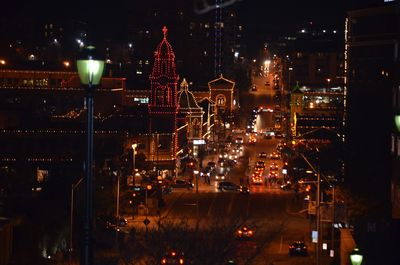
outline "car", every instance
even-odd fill
[[[258,165],[254,167],[256,168],[254,169],[255,173],[262,174],[264,170],[265,167],[263,166]]]
[[[264,138],[264,139],[268,140],[272,139],[272,137],[273,135],[269,133],[265,133]]]
[[[279,168],[277,164],[276,163],[272,163],[270,166],[270,171],[277,171]]]
[[[285,191],[287,190],[291,190],[293,187],[291,186],[293,186],[290,181],[287,181],[287,182],[281,185],[280,188]]]
[[[270,158],[273,159],[279,159],[279,156],[277,152],[273,152],[270,154]]]
[[[238,137],[235,139],[235,143],[238,144],[243,144],[243,142],[244,142],[242,137]]]
[[[240,194],[244,194],[246,195],[250,194],[250,192],[249,187],[245,186],[240,186],[239,188]]]
[[[259,166],[265,168],[265,161],[260,160],[258,161],[257,162],[257,166]]]
[[[276,171],[270,171],[268,177],[271,178],[278,178],[278,172]]]
[[[253,184],[257,185],[261,185],[263,183],[263,179],[261,175],[259,174],[253,174],[251,179]]]
[[[267,158],[267,154],[265,152],[261,152],[260,154],[259,152],[259,158],[262,159]]]
[[[211,161],[207,163],[207,167],[208,166],[212,169],[210,170],[214,170],[216,167],[216,163],[212,161]]]
[[[107,229],[111,229],[115,230],[120,231],[120,228],[125,227],[127,226],[128,222],[124,217],[119,216],[119,217],[112,215],[100,215],[98,218],[98,219],[100,226],[102,226]]]
[[[235,159],[227,159],[226,161],[226,165],[230,167],[232,167],[237,164],[237,160]]]
[[[295,241],[289,244],[289,255],[294,256],[296,255],[301,256],[307,256],[308,254],[307,246],[305,245],[304,241]]]
[[[253,238],[254,234],[254,230],[245,225],[242,225],[244,226],[238,228],[236,232],[236,238],[242,240],[251,240]]]
[[[250,144],[254,145],[255,144],[257,140],[256,141],[256,137],[252,136],[250,136],[248,142]]]
[[[224,173],[220,173],[216,175],[215,178],[216,181],[225,180],[226,176]]]
[[[191,182],[184,180],[178,179],[177,178],[172,186],[174,188],[185,188],[190,189],[194,188],[194,184]]]
[[[185,263],[185,259],[184,254],[183,252],[179,253],[178,253],[175,251],[170,251],[166,253],[165,253],[161,259],[161,264],[164,265],[168,265],[183,264]]]
[[[219,191],[239,191],[240,187],[238,185],[231,182],[226,181],[222,181],[218,183],[218,187],[217,187]]]

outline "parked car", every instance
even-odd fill
[[[302,256],[304,256],[308,255],[307,247],[304,242],[305,241],[296,241],[289,244],[289,255],[293,256],[297,255]]]

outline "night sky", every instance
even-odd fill
[[[65,1],[34,1],[23,0],[19,1],[10,1],[1,4],[2,8],[2,15],[0,29],[2,36],[14,36],[24,35],[29,28],[52,21],[80,21],[96,25],[97,30],[112,31],[117,35],[125,29],[125,25],[129,24],[133,25],[138,24],[151,26],[151,11],[155,9],[166,10],[180,8],[187,10],[194,16],[200,16],[194,13],[193,2],[202,0],[171,0],[157,1],[153,0],[129,1],[79,1],[75,0]],[[235,4],[239,11],[238,13],[241,23],[245,26],[249,42],[259,41],[272,35],[288,33],[305,26],[311,21],[316,25],[325,26],[329,28],[343,28],[346,9],[355,8],[361,6],[367,6],[371,3],[382,2],[384,0],[331,0],[327,1],[313,0],[300,1],[296,0],[277,1],[255,0],[238,0]]]

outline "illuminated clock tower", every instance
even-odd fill
[[[167,29],[164,25],[163,32],[163,39],[154,53],[154,63],[152,71],[149,78],[151,87],[149,103],[148,107],[149,113],[149,133],[151,137],[150,145],[150,160],[158,162],[163,161],[174,160],[177,141],[176,129],[177,125],[176,119],[178,106],[177,99],[177,85],[179,77],[176,73],[175,60],[175,55],[170,44],[167,40]]]

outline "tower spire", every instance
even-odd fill
[[[162,30],[164,35],[164,38],[162,39],[166,39],[167,33],[168,30],[166,26],[164,26]]]

